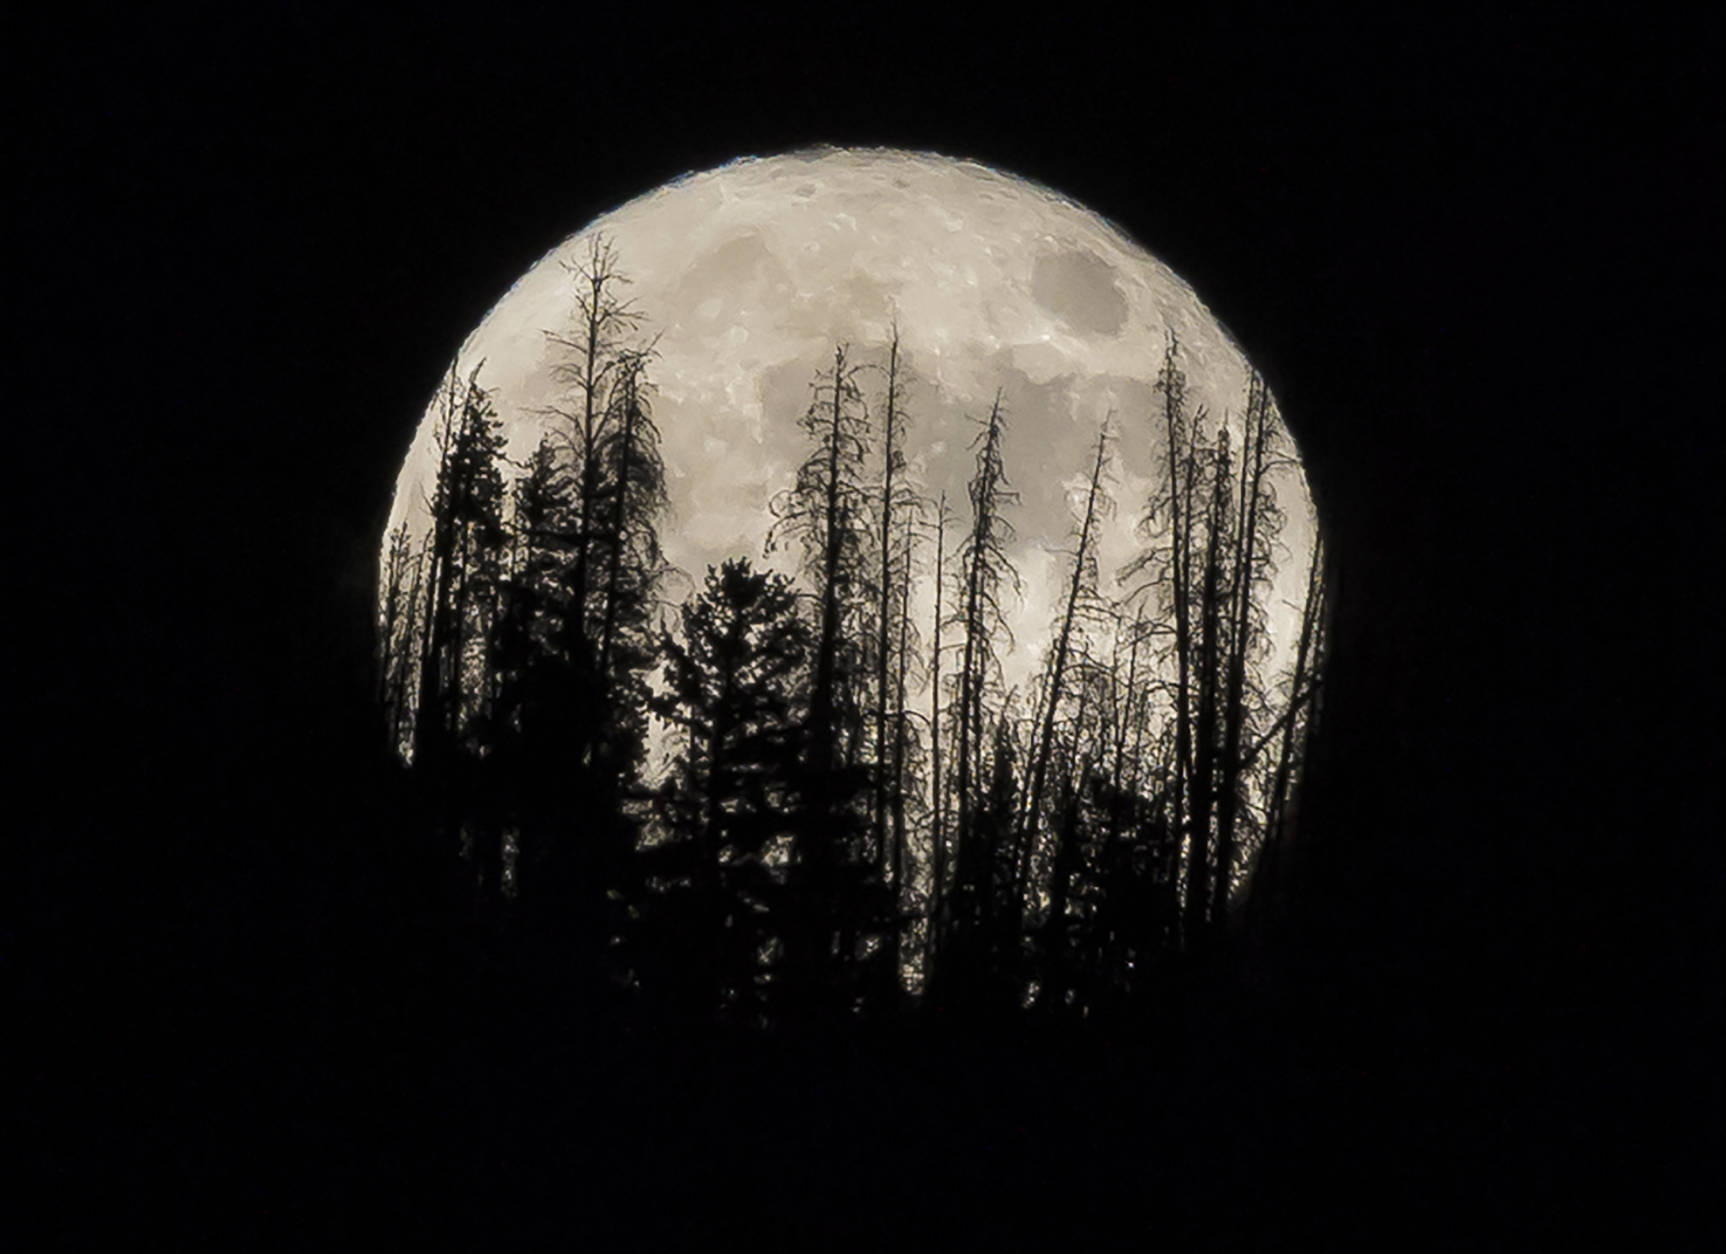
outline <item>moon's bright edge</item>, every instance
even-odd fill
[[[1113,413],[1112,493],[1119,509],[1098,535],[1101,592],[1124,592],[1116,577],[1146,543],[1134,528],[1153,492],[1163,450],[1153,386],[1170,329],[1178,337],[1190,401],[1239,428],[1251,369],[1241,350],[1186,283],[1107,220],[1047,188],[971,161],[893,150],[822,149],[735,162],[673,181],[600,217],[547,253],[496,304],[455,354],[461,377],[475,368],[509,434],[509,456],[521,461],[541,439],[546,407],[567,399],[552,373],[563,351],[549,337],[573,329],[571,271],[597,232],[614,243],[627,297],[661,337],[650,373],[670,502],[659,533],[667,559],[697,587],[708,566],[744,554],[760,566],[793,571],[795,552],[764,553],[771,497],[789,485],[807,447],[799,427],[817,372],[831,367],[835,339],[850,343],[852,360],[883,362],[893,318],[899,322],[910,472],[931,501],[944,489],[954,512],[950,549],[967,526],[974,427],[1001,388],[1008,425],[1004,448],[1017,540],[1010,552],[1023,581],[1023,598],[1006,606],[1016,646],[1002,658],[1005,683],[1028,691],[1061,601],[1071,539],[1100,425]],[[1269,609],[1268,679],[1291,661],[1316,517],[1303,473],[1292,463],[1270,479],[1285,517]],[[400,472],[389,524],[423,533],[434,482],[433,415],[438,380],[427,380],[428,405]],[[924,570],[913,602],[924,625],[933,613],[933,577]]]

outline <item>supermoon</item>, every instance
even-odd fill
[[[454,369],[490,392],[517,461],[527,457],[545,431],[545,409],[568,399],[553,373],[564,352],[551,337],[571,332],[574,307],[571,270],[597,233],[613,243],[627,298],[659,339],[650,373],[671,505],[658,530],[667,558],[697,586],[710,565],[738,555],[790,574],[796,555],[763,550],[773,519],[767,503],[789,484],[808,447],[798,426],[818,371],[831,368],[835,341],[848,343],[852,360],[883,362],[895,322],[909,384],[902,402],[911,475],[931,501],[944,491],[955,514],[950,545],[966,525],[973,436],[999,390],[1006,415],[1005,469],[1019,500],[1010,510],[1023,595],[1004,606],[1017,645],[1001,659],[1007,687],[1031,683],[1062,595],[1074,522],[1103,422],[1114,431],[1110,489],[1118,507],[1098,538],[1099,591],[1111,596],[1127,591],[1117,576],[1145,544],[1136,527],[1153,492],[1162,451],[1153,386],[1170,332],[1177,338],[1191,405],[1239,428],[1252,370],[1244,354],[1188,285],[1109,221],[1047,188],[973,162],[904,151],[829,149],[742,160],[673,181],[597,219],[547,253],[501,298],[455,354]],[[1280,673],[1293,655],[1316,518],[1304,476],[1292,459],[1270,478],[1285,519],[1270,597],[1268,674]],[[423,531],[435,473],[431,398],[439,381],[427,379],[428,406],[399,476],[390,524]],[[933,578],[924,572],[914,600],[924,621],[933,613]]]

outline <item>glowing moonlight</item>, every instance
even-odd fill
[[[1016,689],[1031,742],[1045,665],[1070,596],[1072,554],[1100,429],[1112,431],[1104,484],[1117,509],[1098,516],[1090,540],[1099,598],[1115,603],[1123,620],[1169,618],[1172,585],[1125,573],[1139,555],[1169,545],[1170,511],[1146,512],[1168,480],[1166,412],[1155,384],[1173,342],[1202,451],[1214,451],[1225,428],[1238,474],[1249,448],[1249,362],[1187,284],[1104,219],[1045,188],[975,163],[894,150],[820,150],[737,162],[665,185],[600,218],[547,254],[507,292],[461,346],[452,368],[464,380],[475,371],[504,425],[510,459],[521,464],[572,401],[557,372],[576,324],[576,274],[597,235],[610,242],[646,339],[658,335],[648,374],[670,502],[657,528],[665,557],[688,581],[665,592],[673,601],[700,585],[709,567],[736,556],[792,574],[800,557],[793,545],[766,551],[771,500],[790,486],[811,445],[799,422],[841,342],[854,362],[881,364],[898,327],[907,481],[930,503],[944,492],[953,511],[945,549],[951,564],[966,539],[977,430],[998,394],[1006,417],[1003,463],[1016,499],[1003,508],[1016,533],[1006,552],[1023,586],[1002,605],[1013,644],[1000,644],[1002,692]],[[1303,665],[1312,673],[1317,645],[1300,643],[1316,519],[1292,443],[1270,401],[1260,498],[1267,500],[1247,683],[1263,698],[1231,751],[1258,753],[1244,793],[1263,810],[1280,723],[1292,728],[1290,674]],[[390,526],[423,536],[437,477],[435,396],[400,472]],[[923,531],[908,600],[926,646],[934,616],[933,538]],[[1205,554],[1205,478],[1185,501],[1196,554],[1186,582],[1193,607]],[[1173,629],[1153,636],[1138,682],[1161,701],[1154,673],[1173,681]],[[1247,515],[1237,497],[1227,528],[1238,537]],[[873,419],[882,411],[878,388],[865,401]],[[1151,734],[1173,740],[1172,715]]]

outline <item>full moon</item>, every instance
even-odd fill
[[[552,249],[510,288],[460,346],[451,368],[489,393],[517,463],[532,453],[569,391],[556,375],[576,319],[574,272],[598,235],[614,246],[624,294],[658,340],[649,372],[670,504],[659,533],[665,557],[697,588],[708,568],[736,555],[791,574],[797,554],[767,547],[771,499],[788,487],[809,446],[798,420],[810,408],[812,382],[845,343],[853,361],[881,364],[897,327],[909,477],[931,502],[944,492],[955,516],[950,545],[962,539],[977,430],[999,395],[1006,422],[1004,457],[1015,537],[1009,551],[1023,590],[1002,606],[1015,643],[1001,657],[1004,686],[1029,692],[1066,596],[1072,541],[1101,429],[1110,425],[1107,489],[1118,508],[1099,522],[1094,542],[1100,593],[1118,598],[1132,591],[1125,570],[1147,543],[1142,525],[1166,452],[1155,382],[1172,335],[1192,406],[1241,440],[1253,367],[1190,286],[1105,218],[1043,186],[971,161],[909,151],[824,149],[742,160],[677,179],[602,216]],[[1274,419],[1284,453],[1266,479],[1285,520],[1271,556],[1276,570],[1266,601],[1267,680],[1287,669],[1295,651],[1317,519],[1289,434]],[[399,475],[389,527],[424,532],[436,476],[434,380],[433,395]],[[911,599],[925,621],[933,612],[934,578],[922,569]]]

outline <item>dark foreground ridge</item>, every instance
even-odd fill
[[[796,1248],[1035,1247],[1122,1236],[1185,1248],[1328,1239],[1344,1229],[1467,1235],[1482,1229],[1533,1237],[1564,1211],[1562,1158],[1593,1151],[1556,1133],[1599,1113],[1552,1104],[1536,1069],[1588,1044],[1516,1037],[1487,995],[1393,980],[1292,936],[1271,962],[1248,946],[1214,954],[1148,999],[1143,1014],[1105,1026],[1026,1013],[949,1013],[930,1006],[883,1020],[723,1027],[572,987],[566,972],[507,942],[477,943],[469,919],[451,910],[446,861],[385,821],[393,794],[361,787],[359,772],[331,783],[326,825],[295,843],[278,831],[251,835],[278,848],[268,888],[226,914],[218,937],[208,909],[177,939],[159,925],[128,950],[124,910],[113,913],[114,945],[71,996],[38,991],[59,1048],[32,1061],[38,1080],[16,1126],[50,1181],[100,1205],[60,1212],[63,1233],[127,1230],[234,1244],[663,1247],[713,1240]],[[278,822],[295,827],[307,808],[289,803]]]

